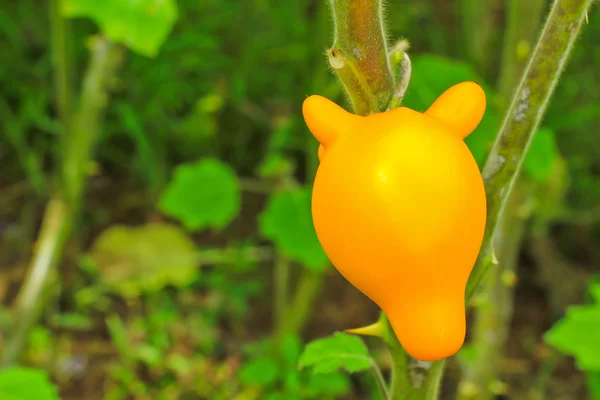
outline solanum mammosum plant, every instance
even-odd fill
[[[312,217],[317,235],[331,262],[344,277],[378,305],[382,311],[380,320],[367,327],[349,330],[353,333],[380,337],[389,345],[392,358],[392,374],[390,387],[375,373],[385,399],[438,399],[445,359],[460,350],[465,338],[465,307],[490,270],[498,265],[494,247],[499,224],[523,162],[575,38],[592,1],[556,0],[508,109],[484,168],[480,171],[464,140],[480,123],[486,109],[486,95],[476,82],[463,82],[449,88],[423,113],[400,106],[411,77],[411,63],[403,43],[388,52],[379,1],[332,0],[331,4],[335,23],[335,42],[328,52],[329,62],[344,85],[354,112],[349,112],[324,97],[312,93],[304,102],[302,111],[307,127],[318,141],[319,164],[312,191]],[[317,365],[325,357],[318,355],[343,338],[337,335],[308,345],[300,365]],[[416,380],[411,378],[411,359],[426,363],[424,376]],[[464,398],[477,398],[477,394],[462,387],[460,395]],[[361,368],[352,365],[346,367],[350,372]]]
[[[600,274],[600,174],[598,75],[600,15],[592,0],[276,0],[242,1],[202,0],[5,0],[0,16],[0,400],[498,400],[600,400]]]
[[[320,161],[313,190],[312,211],[317,235],[332,263],[345,277],[374,301],[383,309],[404,349],[412,356],[423,361],[437,360],[453,355],[462,345],[465,335],[465,288],[483,238],[486,215],[485,189],[477,164],[463,140],[476,128],[485,111],[485,95],[480,86],[472,82],[465,82],[448,89],[424,114],[402,107],[367,116],[352,115],[322,96],[312,96],[305,100],[303,110],[307,125],[320,143],[319,155]]]

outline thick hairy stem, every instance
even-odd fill
[[[74,120],[73,130],[69,137],[70,141],[65,149],[63,170],[66,177],[59,189],[51,198],[47,207],[31,264],[16,303],[17,326],[2,355],[2,365],[9,365],[15,363],[27,339],[28,334],[39,318],[47,299],[48,290],[56,265],[60,259],[66,242],[71,232],[79,204],[87,170],[90,162],[91,150],[97,136],[97,131],[106,102],[106,87],[117,67],[120,53],[112,43],[98,38],[92,42],[91,63],[86,73],[81,95],[81,100],[78,114]]]
[[[475,355],[474,359],[463,365],[462,381],[459,386],[458,400],[492,400],[501,392],[502,387],[498,378],[503,357],[503,352],[513,312],[513,296],[516,279],[515,271],[517,266],[521,246],[527,220],[527,216],[520,213],[523,201],[523,191],[518,189],[513,191],[509,205],[502,219],[495,241],[499,262],[498,266],[492,271],[485,285],[485,291],[477,297],[475,323],[473,327],[473,335],[470,344]],[[521,188],[527,183],[521,182],[518,186]]]
[[[335,26],[335,38],[333,46],[328,52],[330,64],[342,81],[349,95],[356,113],[360,115],[366,115],[386,110],[394,90],[394,82],[388,61],[388,57],[381,12],[381,0],[330,0]]]
[[[593,0],[555,0],[540,37],[509,108],[490,155],[483,170],[488,206],[488,218],[486,230],[479,257],[468,282],[466,294],[468,300],[474,294],[493,265],[493,236],[532,139],[546,109],[563,69]]]

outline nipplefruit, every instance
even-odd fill
[[[308,97],[303,104],[303,113],[307,126],[320,143],[319,152],[320,164],[315,178],[312,196],[312,215],[317,236],[330,261],[346,279],[376,303],[384,312],[401,344],[410,355],[421,361],[438,360],[455,354],[463,344],[465,336],[465,288],[483,239],[486,217],[486,199],[482,177],[474,158],[463,140],[476,128],[483,116],[486,103],[485,95],[480,86],[472,82],[464,82],[447,89],[424,114],[404,107],[368,116],[357,116],[346,111],[326,98],[315,95]]]

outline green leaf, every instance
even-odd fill
[[[311,192],[307,187],[279,191],[271,196],[265,209],[260,216],[260,231],[262,235],[275,243],[279,251],[288,257],[300,262],[310,269],[317,271],[323,271],[328,263],[328,259],[319,242],[312,222],[311,205]]]
[[[0,399],[5,400],[58,400],[59,398],[55,388],[44,371],[21,367],[12,367],[0,371]]]
[[[306,397],[313,399],[320,399],[324,396],[335,396],[335,398],[347,393],[351,387],[351,383],[346,375],[339,373],[333,373],[329,374],[312,374],[309,379],[308,383],[304,389]]]
[[[483,165],[494,141],[500,122],[497,112],[493,106],[494,93],[482,81],[469,64],[434,55],[422,55],[415,57],[412,61],[412,71],[410,83],[403,101],[404,106],[423,112],[446,90],[458,83],[466,81],[474,81],[479,83],[487,94],[487,108],[481,123],[465,140],[479,166]]]
[[[558,155],[558,152],[553,131],[547,128],[540,128],[535,135],[525,158],[523,166],[523,170],[526,175],[539,182],[546,181],[551,175],[553,163]]]
[[[600,400],[600,371],[593,371],[586,374],[586,381],[589,391],[592,396],[592,398],[596,400]]]
[[[90,257],[98,266],[103,279],[110,287],[126,297],[136,296],[143,292],[157,292],[171,284],[181,288],[189,285],[198,275],[197,260],[197,252],[195,244],[179,226],[165,224],[150,224],[139,227],[115,226],[109,228],[99,235],[94,243],[90,252]]]
[[[351,373],[362,371],[369,369],[374,362],[370,356],[367,348],[361,339],[353,335],[337,332],[333,336],[316,340],[307,344],[299,360],[299,366],[302,367],[312,366],[314,373],[332,373],[342,368]]]
[[[184,164],[177,167],[174,178],[167,187],[160,200],[159,205],[160,210],[166,215],[179,219],[188,230],[200,230],[208,228],[222,229],[234,219],[240,210],[241,198],[240,190],[236,174],[230,166],[216,159],[207,158],[195,163]]]
[[[104,35],[115,42],[122,43],[132,50],[146,56],[154,57],[170,32],[177,17],[177,6],[175,0],[62,0],[61,5],[62,14],[66,17],[86,17],[91,19],[99,25]]]
[[[254,385],[264,387],[270,386],[276,381],[279,376],[279,369],[277,363],[272,358],[266,357],[262,357],[253,359],[244,364],[240,369],[240,380],[243,384],[250,385]]]
[[[564,317],[560,320],[543,336],[546,343],[563,353],[573,356],[579,369],[586,371],[600,370],[600,304],[596,303],[591,305],[572,306],[568,308]]]

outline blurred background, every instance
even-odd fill
[[[309,369],[298,370],[298,360],[305,342],[376,321],[380,310],[331,268],[315,236],[310,217],[310,191],[317,163],[317,144],[302,121],[301,104],[306,95],[321,94],[350,109],[341,84],[330,70],[324,51],[332,45],[330,10],[325,0],[172,1],[3,0],[0,9],[0,356],[4,366],[17,364],[48,373],[63,400],[130,399],[380,399],[374,380],[368,373],[313,375]],[[446,399],[587,399],[600,394],[600,311],[597,275],[600,262],[600,148],[597,135],[600,124],[600,12],[592,9],[532,146],[504,220],[497,251],[503,258],[469,316],[469,342],[449,364],[443,388]],[[423,111],[448,87],[466,79],[482,83],[489,97],[488,110],[480,126],[467,142],[481,167],[549,9],[547,0],[394,0],[385,6],[391,46],[399,38],[408,39],[414,72],[403,105]],[[365,340],[387,377],[390,357],[379,340]],[[50,399],[40,394],[22,399]]]

